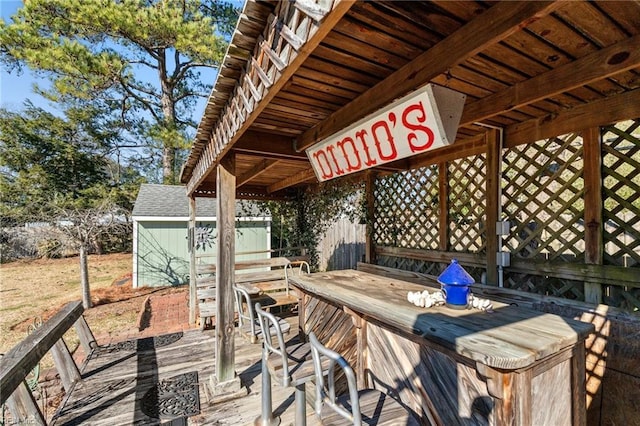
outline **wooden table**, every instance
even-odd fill
[[[301,291],[301,302],[299,306],[301,333],[314,331],[325,344],[343,354],[356,370],[360,386],[376,387],[390,391],[430,423],[448,425],[464,424],[519,425],[585,425],[585,354],[584,341],[593,329],[593,325],[514,306],[494,303],[495,310],[491,313],[475,310],[456,310],[445,307],[419,308],[407,302],[407,292],[427,289],[431,291],[436,289],[353,270],[346,270],[292,277],[289,282]]]

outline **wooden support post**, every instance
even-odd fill
[[[74,327],[79,338],[79,339],[87,358],[94,349],[98,346],[94,336],[87,323],[84,317],[80,316],[76,322],[75,321]]]
[[[585,190],[584,199],[585,209],[584,213],[585,231],[585,264],[603,264],[603,226],[602,175],[601,168],[602,156],[599,127],[586,129],[583,133],[584,161],[584,186]],[[585,282],[585,302],[602,303],[602,284],[597,282]]]
[[[439,251],[447,251],[449,247],[449,201],[448,197],[449,185],[448,179],[449,179],[447,162],[438,164],[439,190]]]
[[[586,359],[585,342],[578,342],[573,349],[573,354],[571,360],[571,378],[572,400],[572,426],[584,426],[587,422],[586,416],[587,412],[586,399]]]
[[[356,367],[357,383],[358,389],[363,389],[371,386],[364,374],[367,370],[367,356],[368,352],[367,337],[367,323],[361,314],[343,305],[343,311],[351,317],[352,323],[356,329],[357,361]]]
[[[531,389],[532,379],[532,370],[528,369],[520,372],[503,372],[477,362],[476,367],[478,372],[486,381],[489,394],[495,398],[495,406],[494,411],[496,415],[496,424],[507,425],[518,425],[527,426],[532,425],[532,393]]]
[[[16,424],[42,425],[43,426],[47,424],[42,413],[38,406],[32,393],[24,381],[9,397],[6,402],[8,408]]]
[[[485,137],[487,149],[487,160],[486,164],[487,170],[486,190],[485,225],[487,266],[486,273],[486,284],[491,285],[497,285],[498,279],[496,254],[502,248],[498,246],[498,237],[496,233],[496,222],[501,219],[498,216],[500,199],[499,195],[501,151],[501,145],[498,132],[495,128],[485,133]]]
[[[375,212],[375,186],[376,174],[369,170],[366,175],[365,187],[366,207],[366,244],[365,263],[375,263],[376,259],[374,234]]]
[[[298,289],[296,290],[299,295],[298,306],[298,337],[301,342],[308,342],[308,338],[305,325],[306,325],[307,317],[306,307],[309,302],[310,298],[306,293]]]
[[[211,377],[210,385],[213,396],[211,402],[216,403],[246,395],[246,388],[241,388],[240,378],[235,373],[235,346],[234,342],[235,330],[234,290],[233,292],[235,263],[235,226],[236,200],[235,193],[236,183],[234,154],[229,154],[220,163],[217,168],[217,225],[216,300],[216,356],[215,375]]]
[[[217,307],[216,324],[216,376],[219,382],[231,381],[235,376],[234,356],[235,352],[234,339],[234,297],[233,293],[235,261],[234,257],[235,251],[235,156],[229,155],[217,166],[217,241],[216,282],[217,294],[216,303]]]
[[[81,375],[76,365],[66,344],[61,337],[50,350],[57,370],[60,376],[64,388],[67,393],[69,393],[76,382],[81,380]]]
[[[189,324],[196,324],[196,319],[197,293],[196,270],[195,235],[196,213],[196,201],[195,196],[191,195],[189,198],[189,212],[188,235],[189,267]]]

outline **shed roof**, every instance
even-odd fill
[[[189,202],[185,187],[176,185],[150,184],[142,184],[139,191],[132,213],[133,217],[189,217]],[[217,217],[216,198],[197,198],[196,207],[196,217]],[[256,205],[245,202],[236,202],[236,217],[247,217],[264,216],[264,214],[260,214]]]

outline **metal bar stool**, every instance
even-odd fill
[[[357,389],[355,374],[346,360],[338,353],[323,346],[312,331],[309,336],[314,367],[316,374],[316,398],[315,411],[323,424],[337,425],[341,424],[359,426],[363,424],[370,425],[420,425],[419,421],[414,417],[413,413],[388,395],[375,389]],[[341,396],[336,396],[335,383],[335,368],[336,364],[342,369],[347,380],[349,393]],[[324,365],[320,364],[325,360],[328,360],[328,372],[326,384],[324,378]]]
[[[315,374],[309,344],[305,343],[285,344],[278,318],[262,309],[259,303],[255,304],[255,309],[262,332],[263,340],[262,365],[262,413],[261,418],[256,420],[256,424],[267,426],[280,424],[280,419],[273,417],[271,387],[271,376],[275,378],[278,383],[284,387],[295,387],[295,426],[302,426],[306,425],[306,397],[305,384],[315,378]],[[265,331],[270,329],[274,329],[276,339],[272,339],[272,334]]]
[[[238,327],[241,333],[248,338],[251,343],[257,343],[263,332],[263,330],[260,326],[254,312],[250,294],[246,289],[239,286],[234,286],[235,298],[238,315]],[[290,325],[284,319],[275,317],[277,318],[278,329],[281,333],[288,334],[290,330]],[[272,326],[268,328],[270,336],[274,336],[278,331]]]

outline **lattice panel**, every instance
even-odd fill
[[[421,273],[438,277],[450,264],[446,263],[433,262],[422,260],[405,258],[390,256],[378,256],[375,263],[381,266]],[[464,266],[465,270],[474,278],[476,282],[480,283],[484,272],[485,272],[485,268],[479,268],[468,266]]]
[[[545,276],[525,274],[509,272],[509,268],[506,268],[504,277],[505,283],[505,287],[529,292],[578,300],[584,300],[584,284],[583,282]]]
[[[486,155],[482,154],[474,157],[470,157],[454,161],[449,164],[449,205],[450,247],[452,251],[480,253],[486,250],[486,229],[485,225],[486,193]]]
[[[378,179],[375,186],[374,202],[374,238],[376,245],[383,246],[437,250],[439,246],[438,227],[438,175],[437,166],[431,166],[410,171],[398,173]]]
[[[583,152],[581,136],[573,134],[516,147],[506,151],[503,160],[503,216],[512,223],[512,233],[503,240],[505,245],[516,257],[577,262],[584,262],[584,207]]]
[[[376,259],[376,263],[381,266],[393,268],[437,276],[440,275],[446,266],[445,264],[429,262],[421,260],[412,259],[390,256],[378,256]]]
[[[640,120],[619,123],[602,129],[603,168],[604,236],[604,263],[617,266],[640,267]]]
[[[640,119],[622,122],[602,129],[603,182],[604,264],[609,265],[638,268],[640,276]],[[627,287],[609,286],[605,290],[604,302],[608,304],[631,310],[640,310],[640,289]]]

